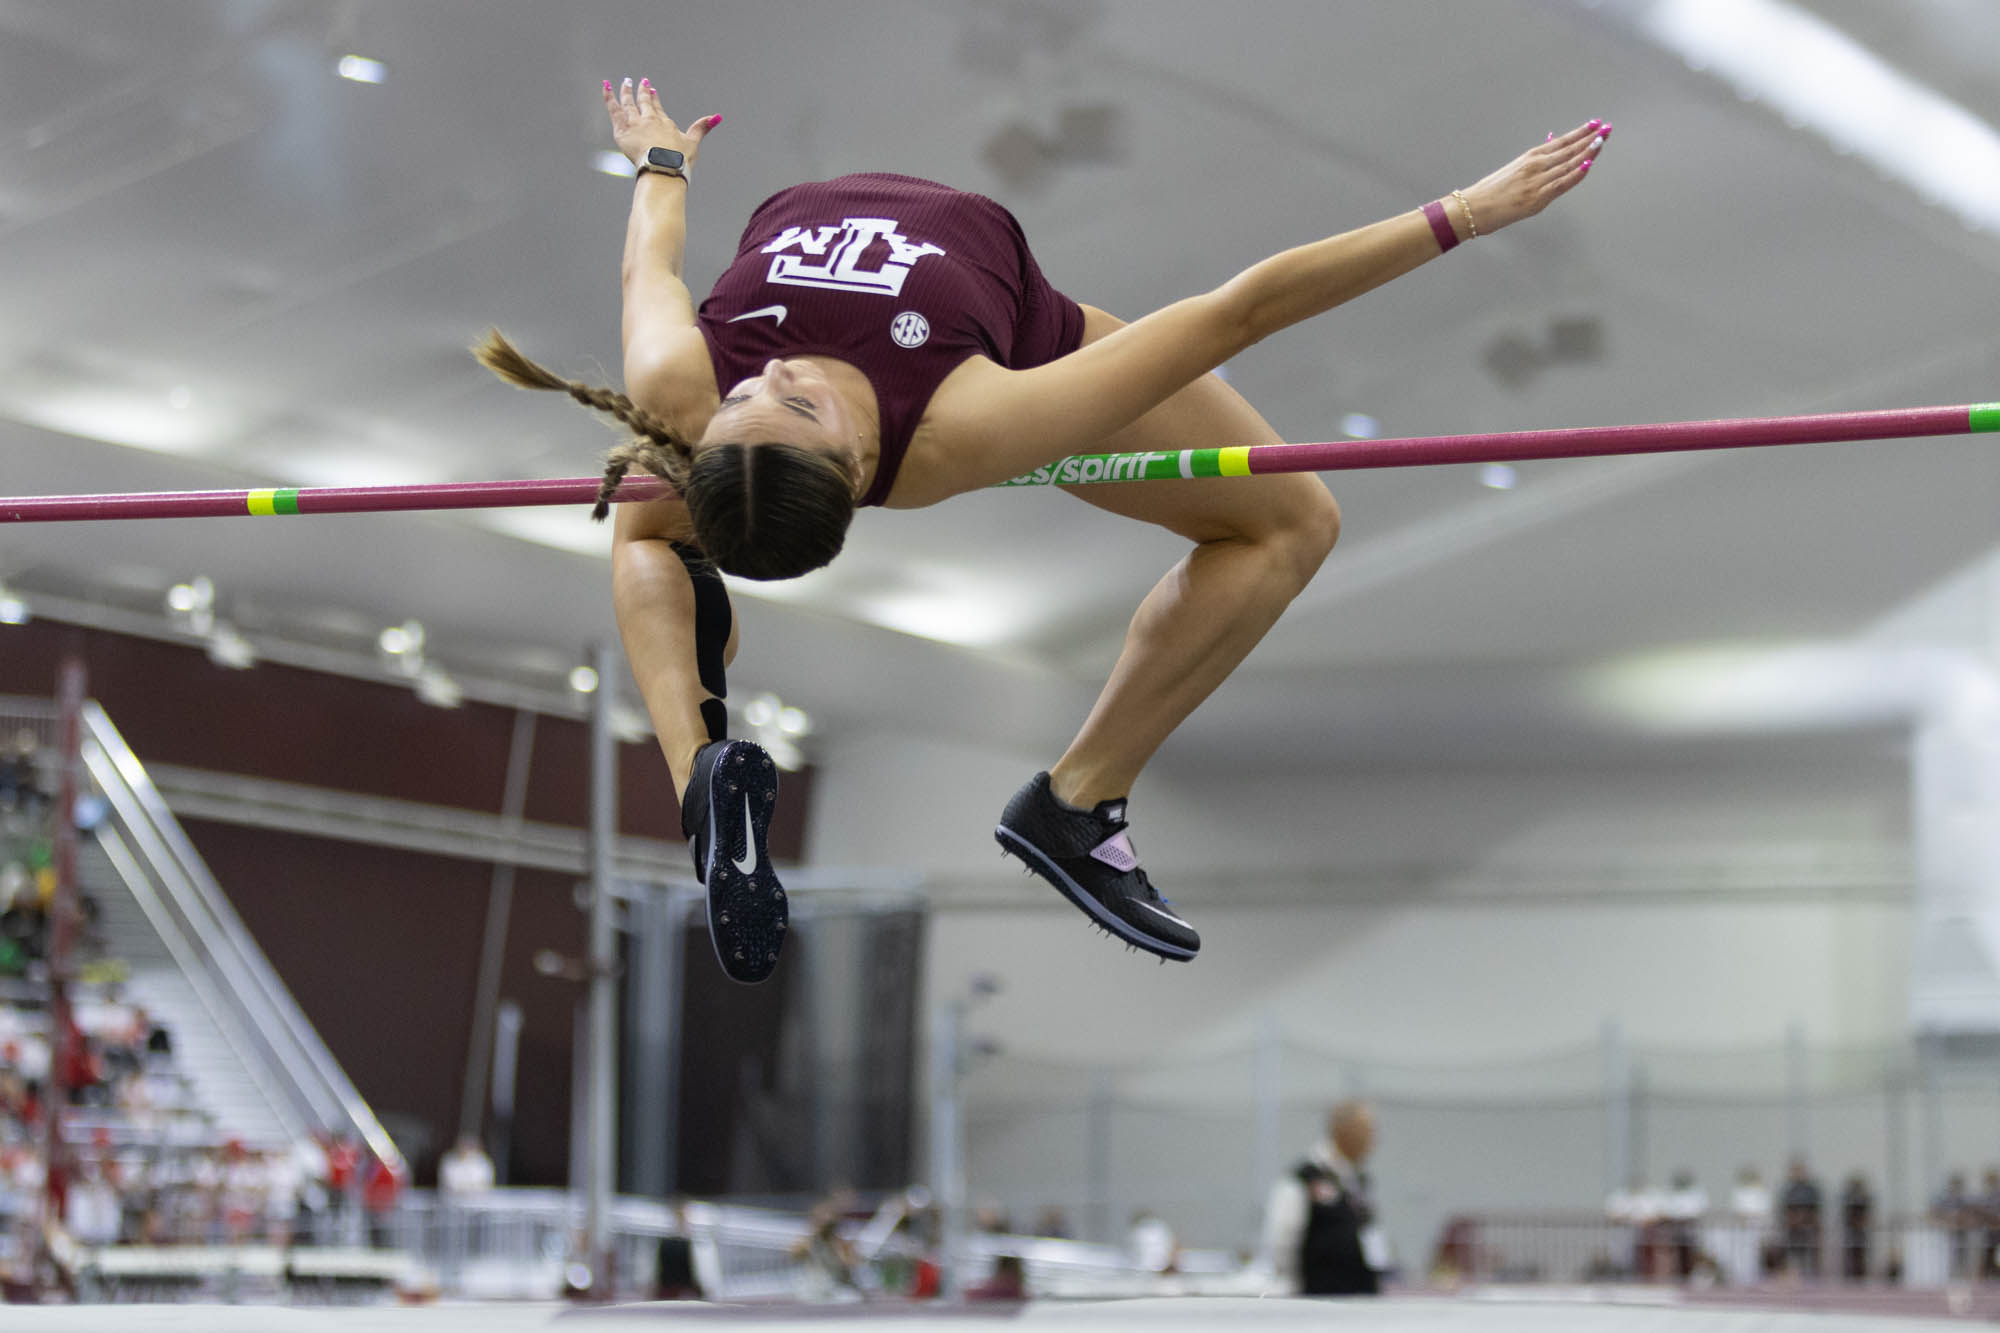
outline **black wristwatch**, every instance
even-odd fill
[[[652,147],[637,165],[637,175],[651,171],[687,179],[691,173],[684,154],[677,150],[661,147]]]

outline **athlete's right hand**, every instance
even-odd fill
[[[697,119],[684,132],[662,111],[657,91],[646,78],[636,84],[628,77],[617,88],[607,80],[603,86],[603,96],[616,146],[628,159],[637,164],[652,147],[664,147],[682,151],[690,165],[696,160],[702,140],[721,120],[720,114]]]

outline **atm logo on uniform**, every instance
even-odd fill
[[[914,244],[900,232],[898,220],[885,218],[847,217],[840,226],[789,227],[761,250],[774,255],[766,280],[773,283],[899,296],[911,268],[924,256],[947,253],[943,248],[931,243]],[[888,245],[891,255],[873,270],[859,267],[864,255],[878,239]]]

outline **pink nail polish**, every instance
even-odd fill
[[[1608,138],[1614,128],[1611,123],[1607,122],[1603,126],[1600,132],[1600,138]]]
[[[722,121],[722,117],[720,113],[711,115],[708,119],[708,127],[712,129],[718,126]]]
[[[1579,166],[1579,172],[1587,172],[1592,164],[1593,159],[1585,159]]]
[[[1554,137],[1555,137],[1552,131],[1546,136],[1545,142],[1553,141]]]
[[[1588,122],[1588,128],[1594,131],[1598,130],[1602,124],[1601,120],[1594,119]]]
[[[608,79],[603,82],[604,91],[608,93],[611,88],[611,83]]]

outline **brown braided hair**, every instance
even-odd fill
[[[686,503],[696,542],[707,557],[726,572],[753,579],[773,580],[796,577],[828,563],[839,551],[856,506],[846,473],[822,452],[785,442],[712,443],[698,453],[665,422],[615,390],[564,378],[527,358],[494,329],[471,348],[475,357],[499,377],[519,387],[565,393],[585,406],[613,417],[637,434],[610,451],[592,517],[601,522],[626,474],[635,466],[668,482]]]

